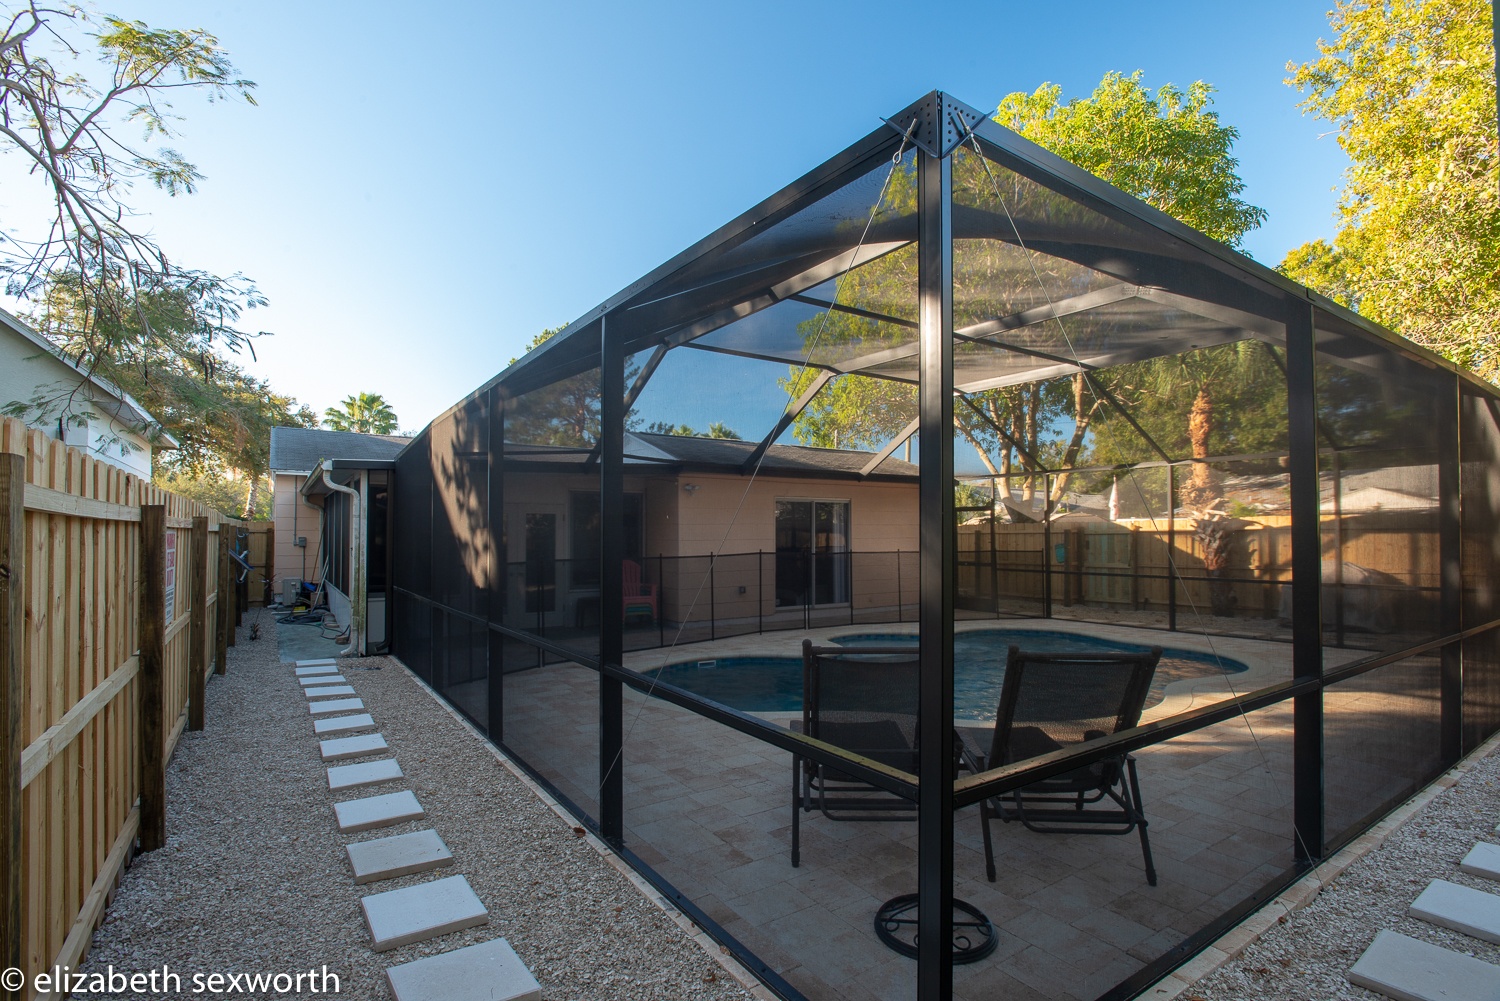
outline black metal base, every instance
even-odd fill
[[[917,958],[918,894],[903,894],[886,901],[876,912],[874,923],[877,936],[887,947],[908,958]],[[956,965],[972,963],[984,958],[995,950],[997,943],[994,927],[984,914],[966,902],[954,898],[953,945],[952,963]]]

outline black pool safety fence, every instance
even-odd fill
[[[567,326],[435,420],[393,460],[389,608],[392,652],[781,997],[837,1001],[1135,998],[1500,730],[1500,401],[1492,385],[1085,174],[945,94],[931,93],[781,191]],[[960,676],[954,642],[975,620],[1192,652],[1225,669],[1167,684],[1161,698],[1059,672],[1037,697],[1025,685],[1026,672],[1080,670],[1081,658],[1009,657],[1006,640]],[[915,637],[866,673],[846,671],[855,695],[821,692],[800,641],[824,644],[848,632]],[[744,675],[779,698],[753,703],[734,684],[689,691],[655,669],[688,660]],[[1097,824],[1060,823],[1055,796],[1081,798]],[[750,673],[758,656],[792,660],[791,672]],[[977,451],[987,464],[977,480],[958,466]],[[1000,698],[975,712],[970,683]]]

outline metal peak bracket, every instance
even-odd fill
[[[970,130],[987,116],[940,91],[933,91],[897,114],[881,120],[904,136],[911,132],[910,142],[936,158],[946,157],[965,141]]]

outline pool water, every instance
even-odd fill
[[[1093,650],[1112,652],[1142,652],[1149,646],[1111,641],[1072,633],[1025,630],[989,629],[957,633],[954,644],[955,717],[967,720],[994,721],[999,700],[1007,648],[1010,644],[1041,652]],[[649,673],[663,681],[745,712],[796,712],[802,709],[802,662],[800,657],[742,656],[687,661],[671,664]],[[1161,701],[1166,686],[1177,681],[1245,672],[1248,666],[1239,661],[1181,649],[1164,648],[1147,701],[1148,707]],[[858,633],[834,637],[833,643],[854,647],[862,645],[917,645],[913,634]]]

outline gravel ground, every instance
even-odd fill
[[[1380,930],[1387,929],[1500,965],[1500,947],[1405,915],[1409,905],[1434,877],[1491,892],[1500,890],[1494,882],[1460,872],[1459,863],[1478,840],[1500,841],[1495,828],[1500,819],[1500,749],[1488,755],[1372,851],[1349,867],[1308,906],[1286,917],[1232,961],[1181,994],[1183,1001],[1350,999],[1373,1001],[1381,996],[1350,984],[1345,975]]]
[[[167,844],[129,867],[81,971],[147,972],[166,965],[183,975],[182,992],[112,995],[133,998],[190,998],[192,973],[292,973],[325,967],[340,978],[340,995],[370,1001],[391,997],[384,975],[386,967],[504,936],[539,980],[549,1001],[600,1001],[750,998],[750,994],[668,916],[495,758],[487,746],[432,698],[405,669],[385,657],[346,662],[340,670],[372,713],[408,779],[403,783],[330,793],[306,701],[289,665],[280,664],[271,616],[258,641],[250,642],[247,627],[230,653],[228,675],[212,679],[207,691],[205,731],[183,735],[167,774]],[[370,950],[359,902],[362,895],[463,873],[490,911],[490,924],[377,955]],[[343,844],[426,828],[435,829],[456,856],[453,868],[356,887]],[[423,821],[345,837],[336,829],[332,803],[402,788],[412,788],[428,813]]]

